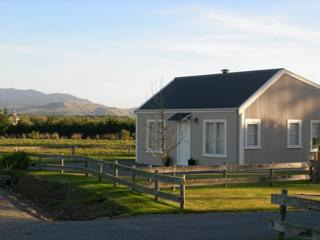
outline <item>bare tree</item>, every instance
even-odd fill
[[[151,154],[156,157],[161,159],[163,165],[167,166],[172,164],[170,155],[175,148],[184,141],[185,137],[184,135],[178,137],[177,130],[177,124],[170,124],[168,120],[168,115],[166,112],[166,103],[168,96],[169,92],[162,88],[155,96],[154,94],[153,100],[150,104],[150,107],[153,111],[152,118],[155,125],[153,126],[150,124],[146,123],[147,132],[149,141],[146,146]],[[150,144],[154,146],[150,148]]]

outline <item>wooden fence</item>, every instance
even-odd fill
[[[315,211],[320,211],[320,200],[309,199],[315,197],[320,197],[320,195],[307,195],[299,196],[295,195],[289,196],[287,190],[282,190],[280,194],[271,194],[271,203],[280,205],[280,219],[270,219],[270,227],[279,232],[279,240],[285,239],[285,235],[288,234],[298,236],[305,239],[320,240],[320,228],[314,228],[286,222],[286,218],[287,208],[289,206],[303,209],[307,209]]]
[[[153,172],[149,172],[139,168],[126,166],[118,163],[117,161],[113,162],[108,162],[87,157],[77,156],[51,155],[45,154],[29,154],[30,157],[36,158],[37,162],[36,169],[43,170],[58,170],[62,175],[65,171],[72,172],[78,172],[83,173],[86,177],[89,174],[97,176],[99,182],[103,178],[113,181],[114,187],[119,184],[127,186],[133,190],[148,194],[154,195],[155,200],[157,201],[161,198],[179,203],[182,211],[185,207],[185,176],[178,177],[176,176],[170,176],[161,174],[157,171]],[[179,195],[162,191],[161,190],[160,182],[165,182],[165,183],[179,186]],[[138,183],[136,180],[136,176],[140,176],[152,181],[154,186],[151,188]],[[119,176],[119,170],[121,170],[130,173],[131,178]],[[50,159],[58,162],[53,164],[43,162],[46,159]],[[104,172],[105,166],[112,169],[111,173]],[[65,164],[65,160],[71,160],[70,166]],[[83,163],[83,166],[77,166],[71,164],[77,163]],[[96,168],[89,167],[96,164]]]
[[[186,186],[208,186],[219,185],[234,184],[257,183],[270,183],[270,186],[274,182],[301,181],[310,180],[314,178],[315,171],[314,170],[314,165],[311,160],[310,162],[282,163],[251,164],[228,164],[209,166],[183,166],[161,167],[152,167],[152,166],[141,168],[145,171],[152,172],[157,171],[163,174],[174,176],[185,174],[186,178],[185,182]],[[197,174],[198,178],[194,179],[191,175]],[[243,177],[240,175],[250,175],[250,174],[254,176],[247,176]],[[212,177],[206,178],[206,176],[212,174]],[[201,178],[202,174],[205,178]],[[299,172],[296,175],[295,172]]]

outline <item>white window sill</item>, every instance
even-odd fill
[[[245,149],[250,150],[250,149],[253,150],[257,150],[261,149],[261,146],[245,146]]]
[[[201,156],[205,157],[220,158],[226,158],[228,157],[224,154],[204,154]]]
[[[300,145],[291,145],[286,147],[289,149],[300,149],[304,148]]]
[[[310,152],[314,153],[319,151],[317,150],[319,149],[310,149]]]

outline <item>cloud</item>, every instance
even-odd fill
[[[200,17],[207,20],[207,24],[214,24],[221,27],[225,29],[235,30],[239,32],[255,35],[285,37],[293,39],[306,41],[315,44],[320,44],[320,31],[315,31],[307,30],[303,28],[288,23],[276,16],[268,15],[270,16],[245,16],[224,11],[218,10],[206,9],[196,6],[192,6],[192,11]]]

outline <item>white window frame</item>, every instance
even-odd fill
[[[288,119],[287,122],[287,148],[302,148],[302,121],[297,119]],[[298,141],[299,141],[298,145],[290,145],[289,136],[290,135],[289,132],[289,127],[291,123],[298,123],[299,125],[299,129],[298,134],[299,132]]]
[[[161,120],[159,119],[147,119],[146,124],[146,152],[155,153],[162,153],[161,149],[161,145],[159,150],[156,150],[149,148],[149,140],[150,142],[149,135],[149,124],[152,123],[161,122]],[[165,122],[164,123],[165,125]]]
[[[310,152],[318,152],[318,149],[314,149],[312,146],[312,131],[313,133],[312,129],[313,131],[312,125],[313,127],[313,123],[320,123],[320,120],[310,120]]]
[[[203,154],[201,154],[205,157],[212,157],[223,158],[227,158],[227,123],[226,119],[207,119],[203,120]],[[225,127],[224,134],[225,134],[224,145],[224,154],[214,154],[206,153],[206,124],[208,123],[224,123]]]
[[[245,149],[261,149],[261,119],[246,119],[245,122]],[[248,142],[248,125],[250,124],[256,124],[258,126],[257,129],[257,145],[249,145]]]

